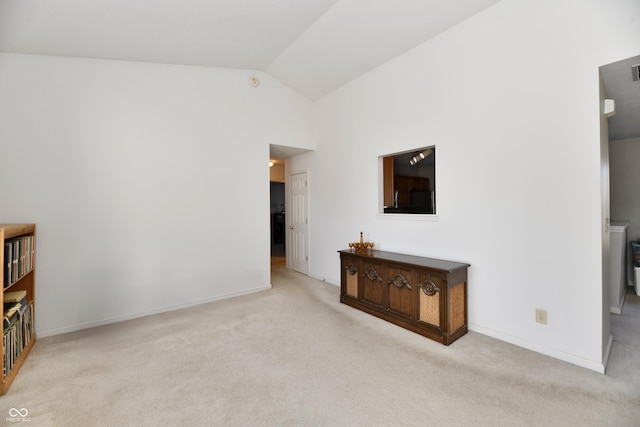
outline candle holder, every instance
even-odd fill
[[[349,248],[353,250],[357,253],[366,254],[370,251],[372,251],[374,246],[374,243],[370,242],[364,242],[363,239],[363,234],[364,233],[360,232],[360,241],[358,242],[352,242],[348,243]]]

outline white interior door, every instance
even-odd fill
[[[287,217],[289,221],[289,246],[290,250],[289,255],[289,264],[291,269],[305,274],[309,274],[308,227],[308,172],[303,172],[290,175],[290,202],[287,208]]]

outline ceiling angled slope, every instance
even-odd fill
[[[340,0],[294,42],[265,70],[296,90],[314,100],[338,88],[354,79],[400,55],[493,5],[500,0],[459,0],[455,1],[423,0]]]
[[[491,6],[500,0],[241,0],[0,0],[0,52],[234,68],[266,71],[312,100],[322,96]]]
[[[90,0],[1,0],[0,5],[0,52],[162,63],[263,70],[338,0]]]

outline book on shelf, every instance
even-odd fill
[[[20,247],[18,239],[14,239],[11,241],[13,246],[12,255],[13,259],[12,260],[13,265],[12,266],[12,278],[11,283],[17,281],[19,274],[19,269],[18,271],[19,265],[18,263],[19,259],[19,251]]]
[[[28,273],[33,269],[33,257],[34,253],[33,240],[33,236],[23,236],[5,241],[5,257],[4,261],[6,266],[4,280],[4,287],[5,289]]]
[[[13,263],[12,250],[13,246],[11,242],[5,242],[4,251],[4,263],[5,268],[4,277],[4,288],[7,288],[11,284],[12,280],[12,267]]]
[[[5,380],[19,358],[23,350],[30,342],[34,334],[33,313],[33,304],[24,307],[19,307],[20,303],[15,303],[17,317],[5,330],[3,335],[4,355],[4,361],[3,372]]]
[[[15,304],[18,303],[22,304],[23,307],[26,307],[27,303],[27,292],[24,290],[20,291],[16,291],[8,292],[4,293],[3,301],[4,303],[4,309],[5,311]]]
[[[28,306],[27,303],[27,292],[23,290],[19,291],[8,292],[4,294],[3,315],[3,331],[6,332],[19,318],[24,313]]]
[[[12,324],[16,322],[24,310],[22,304],[18,303],[14,303],[9,309],[5,309],[3,317],[3,325],[5,333],[12,325]],[[24,308],[26,309],[26,305]]]

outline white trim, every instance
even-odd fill
[[[381,220],[399,220],[406,221],[404,220],[423,221],[438,222],[440,217],[436,214],[406,214],[384,213],[380,213],[376,215],[376,219]]]
[[[340,286],[340,278],[336,279],[336,278],[322,276],[315,273],[309,273],[308,277],[315,279],[319,281],[327,283],[333,286],[341,287]],[[295,272],[295,269],[290,271]]]
[[[619,304],[617,307],[613,306],[610,307],[610,313],[617,314],[621,314],[626,298],[626,289],[627,288],[623,289],[621,300],[620,299]]]
[[[309,272],[311,273],[307,274],[306,275],[306,276],[319,281],[324,282],[325,280],[326,279],[322,276],[314,273]],[[305,274],[303,273],[297,272],[296,270],[291,270],[291,272],[302,274]]]
[[[523,348],[529,350],[545,355],[582,367],[604,374],[605,370],[605,364],[586,359],[541,345],[487,328],[469,323],[468,329],[475,332],[480,333]]]
[[[84,323],[68,327],[59,328],[46,331],[36,331],[37,337],[42,338],[92,328],[149,316],[182,309],[217,301],[254,293],[266,290],[272,289],[272,284],[266,285],[238,292],[234,292],[209,298],[160,308],[144,312],[136,313],[131,315],[119,316],[102,320]]]
[[[606,371],[611,353],[612,348],[613,344],[613,335],[610,334],[608,342],[605,351],[603,359],[603,364],[605,372]]]

